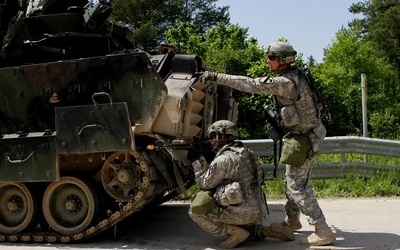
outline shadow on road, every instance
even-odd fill
[[[191,220],[187,213],[190,204],[180,204],[168,203],[143,212],[133,216],[129,222],[125,222],[119,226],[119,239],[128,244],[140,244],[147,249],[167,248],[172,249],[214,249],[219,242],[224,239],[212,236],[207,233]],[[311,247],[313,249],[400,249],[400,236],[396,234],[386,233],[362,232],[355,232],[343,231],[333,225],[332,228],[335,232],[337,239],[333,246],[317,247]],[[238,249],[262,249],[266,248],[273,249],[309,249],[298,244],[299,239],[307,236],[313,232],[313,227],[306,225],[303,229],[295,233],[296,237],[296,241],[288,242],[267,238],[262,241],[247,241],[239,246]],[[281,221],[284,217],[284,209],[283,204],[269,204],[269,209],[270,213],[264,223],[267,225],[275,221]],[[375,239],[384,239],[385,245],[380,243]],[[352,220],[347,223],[352,223]]]
[[[121,222],[114,228],[84,242],[72,244],[35,244],[5,243],[0,245],[0,249],[22,249],[43,249],[47,250],[60,249],[98,249],[102,250],[109,249],[178,249],[182,250],[215,249],[217,244],[225,237],[215,237],[207,233],[191,220],[188,214],[189,203],[170,202],[156,207],[150,207],[132,216],[129,220]],[[358,210],[344,208],[347,212],[340,211],[336,206],[328,216],[333,224],[331,226],[336,235],[336,241],[333,246],[317,247],[309,248],[298,244],[299,239],[307,236],[313,232],[313,227],[307,225],[304,216],[300,218],[304,227],[296,233],[296,241],[282,241],[275,239],[267,238],[262,241],[247,241],[234,249],[249,249],[253,250],[262,249],[343,249],[400,249],[400,234],[382,232],[382,224],[380,232],[375,229],[374,225],[378,225],[383,218],[377,218],[371,214],[366,214],[366,219],[354,219],[354,215]],[[269,205],[269,214],[263,224],[267,225],[275,221],[281,221],[284,217],[284,210],[283,203],[276,202]],[[393,220],[393,226],[399,228],[398,217]]]

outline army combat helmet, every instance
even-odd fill
[[[265,53],[269,56],[276,56],[281,58],[285,63],[286,64],[290,64],[294,62],[295,61],[295,57],[297,53],[293,48],[291,44],[287,42],[275,42],[269,45],[268,45],[265,51]]]
[[[229,142],[230,141],[232,141],[239,137],[236,124],[231,121],[227,120],[219,120],[210,125],[207,132],[210,137],[210,139],[213,135],[214,134],[221,134],[228,135]]]

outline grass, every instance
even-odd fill
[[[400,196],[400,172],[395,170],[377,170],[375,175],[369,177],[365,177],[355,174],[349,174],[342,178],[330,179],[311,179],[310,184],[312,187],[317,198],[327,198],[350,197],[383,197]],[[284,198],[284,188],[282,180],[268,180],[263,188],[269,199],[277,199]]]
[[[319,198],[352,197],[383,197],[400,196],[400,171],[391,166],[400,166],[400,159],[398,158],[378,156],[368,156],[368,162],[382,167],[375,170],[371,170],[368,175],[360,175],[355,171],[350,173],[343,177],[331,179],[315,179],[311,178],[310,184],[313,188],[315,195]],[[277,199],[285,197],[284,193],[283,180],[268,180],[264,190],[270,199]],[[319,162],[340,162],[342,155],[338,154],[334,154],[332,155],[319,155],[316,160]],[[346,162],[364,162],[364,155],[360,154],[346,154]]]
[[[393,168],[391,169],[385,166],[400,166],[400,159],[398,158],[375,156],[368,156],[368,162],[383,166],[382,167],[372,171],[366,176],[357,174],[357,172],[347,174],[346,176],[340,178],[330,179],[315,179],[311,178],[310,184],[312,187],[317,198],[340,198],[363,197],[385,197],[400,196],[400,171]],[[268,199],[281,199],[285,198],[283,180],[279,179],[272,180],[266,180],[266,184],[262,187]],[[317,161],[322,162],[341,162],[341,154],[335,155],[320,155],[317,157]],[[364,155],[358,154],[346,154],[346,160],[349,162],[364,162]],[[199,188],[195,185],[187,191],[189,195]],[[178,197],[178,199],[182,199],[182,197]]]

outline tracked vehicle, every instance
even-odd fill
[[[17,1],[3,1],[1,8],[0,41],[2,45],[0,65],[0,241],[27,242],[72,242],[84,240],[113,226],[152,204],[159,204],[180,194],[185,194],[185,190],[194,184],[194,178],[188,154],[190,150],[208,151],[204,138],[208,125],[219,119],[236,120],[236,102],[231,98],[231,89],[214,84],[201,82],[197,73],[203,70],[201,59],[194,55],[180,54],[166,47],[158,54],[151,54],[135,48],[130,31],[107,21],[113,6],[104,0],[94,4],[84,0],[50,0],[46,1],[30,1],[27,7]]]

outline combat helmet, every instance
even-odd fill
[[[265,51],[265,53],[269,56],[279,56],[285,63],[286,64],[290,64],[294,62],[295,61],[295,57],[297,53],[293,48],[291,44],[287,42],[275,42],[269,45],[268,45]]]
[[[208,135],[211,135],[213,133],[219,133],[232,136],[231,141],[239,137],[236,124],[231,121],[227,120],[220,120],[215,122],[208,127],[208,132],[207,130]]]

